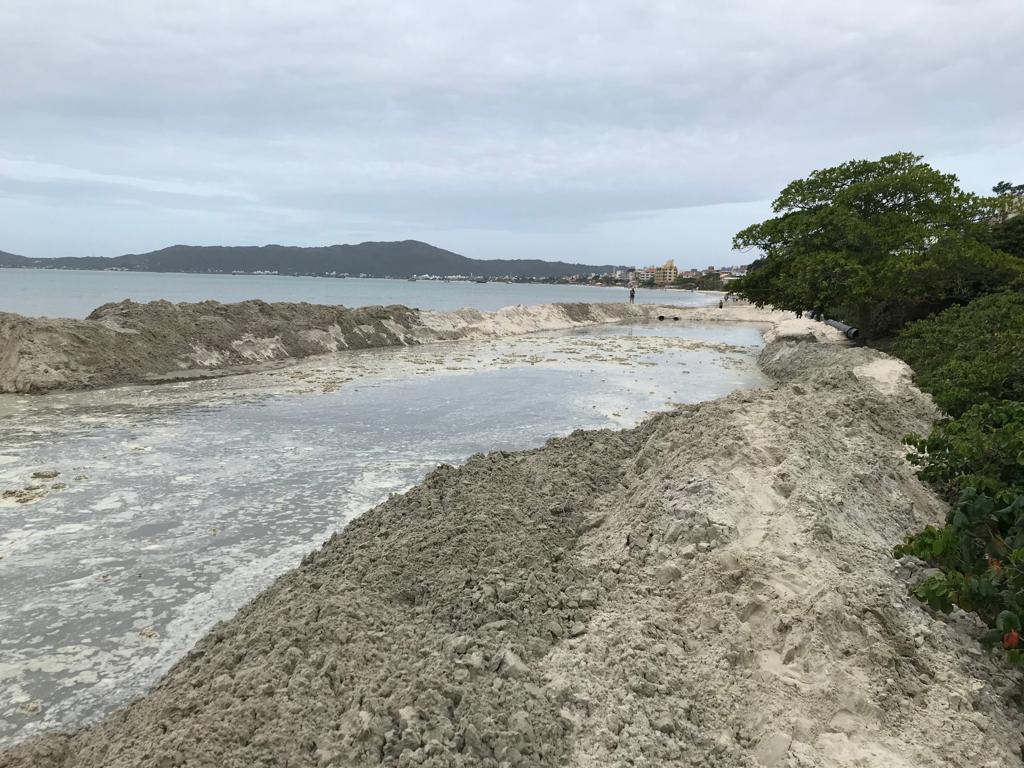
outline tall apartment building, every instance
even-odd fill
[[[635,274],[638,282],[643,283],[653,283],[656,285],[666,285],[671,283],[676,279],[678,272],[673,260],[669,260],[661,266],[652,266],[637,270]]]
[[[654,268],[654,281],[656,285],[666,285],[671,283],[676,279],[678,272],[673,260],[669,259],[660,267]]]

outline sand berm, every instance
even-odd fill
[[[923,567],[889,555],[902,536],[942,517],[945,507],[916,479],[900,441],[905,432],[926,430],[937,414],[930,400],[912,385],[907,367],[881,353],[841,342],[811,324],[741,308],[718,316],[773,321],[761,362],[774,385],[654,416],[630,430],[577,432],[530,451],[477,455],[460,467],[440,466],[409,492],[394,497],[355,520],[226,623],[219,624],[148,695],[77,734],[37,736],[0,755],[4,768],[171,766],[753,766],[979,767],[1020,765],[1022,716],[1010,699],[1020,688],[1020,676],[977,642],[974,616],[933,616],[907,592]]]
[[[85,319],[35,318],[0,312],[0,393],[40,393],[55,390],[87,389],[132,383],[151,383],[237,374],[283,365],[308,356],[348,350],[511,335],[651,317],[663,312],[676,313],[677,307],[660,308],[648,305],[568,303],[533,306],[515,305],[491,312],[467,308],[451,312],[412,309],[399,305],[356,308],[302,303],[268,303],[257,300],[228,304],[211,301],[196,303],[151,302],[143,304],[127,301],[102,305]]]

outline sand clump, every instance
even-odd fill
[[[943,517],[944,505],[919,482],[903,457],[902,434],[926,429],[937,414],[930,400],[911,385],[906,367],[874,350],[806,340],[826,337],[809,323],[777,336],[761,357],[776,385],[655,416],[631,430],[576,432],[535,450],[474,456],[463,467],[440,466],[418,486],[363,514],[226,623],[220,624],[145,697],[80,732],[33,737],[0,755],[3,768],[126,768],[130,766],[612,766],[637,765],[859,767],[1020,765],[1022,716],[1010,699],[1020,687],[1020,675],[979,647],[971,615],[933,616],[907,593],[921,565],[888,555],[904,534]]]
[[[213,301],[189,304],[158,301],[143,304],[127,301],[103,305],[84,319],[31,318],[0,312],[0,392],[28,393],[95,388],[130,383],[171,381],[242,373],[286,363],[311,356],[349,350],[409,345],[448,340],[501,336],[650,317],[657,309],[648,305],[606,304],[558,304],[507,307],[494,312],[465,309],[454,312],[422,311],[398,305],[356,308],[302,303],[269,303],[254,300],[226,305]]]

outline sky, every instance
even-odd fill
[[[1023,5],[1020,0],[758,0],[482,1],[423,0],[3,0],[0,11],[0,250],[31,256],[87,256],[145,252],[176,243],[317,245],[372,240],[419,239],[476,258],[524,258],[638,265],[673,259],[685,267],[746,263],[753,255],[730,251],[734,232],[769,215],[771,198],[790,180],[849,159],[911,150],[981,194],[1001,179],[1024,183]]]

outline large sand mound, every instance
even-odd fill
[[[893,561],[887,553],[903,535],[941,517],[943,505],[917,481],[899,443],[905,431],[926,429],[936,413],[929,400],[911,385],[906,367],[875,351],[782,338],[766,347],[763,363],[779,384],[652,418],[631,431],[577,432],[534,451],[476,456],[460,468],[439,467],[420,486],[364,514],[231,620],[217,627],[147,696],[78,734],[35,737],[0,756],[5,768],[169,766],[611,766],[626,765],[899,767],[1020,765],[1021,715],[1008,700],[1020,678],[979,648],[969,616],[933,617],[906,593],[917,566]]]
[[[421,311],[398,305],[350,309],[338,306],[250,301],[228,304],[211,301],[190,304],[159,301],[143,304],[126,301],[102,306],[83,320],[35,318],[0,312],[0,392],[43,392],[58,389],[84,389],[130,383],[166,381],[243,372],[314,355],[353,349],[393,346],[484,336],[499,336],[650,317],[659,310],[649,305],[607,304],[558,304],[507,307],[491,313],[468,309],[453,312]]]

